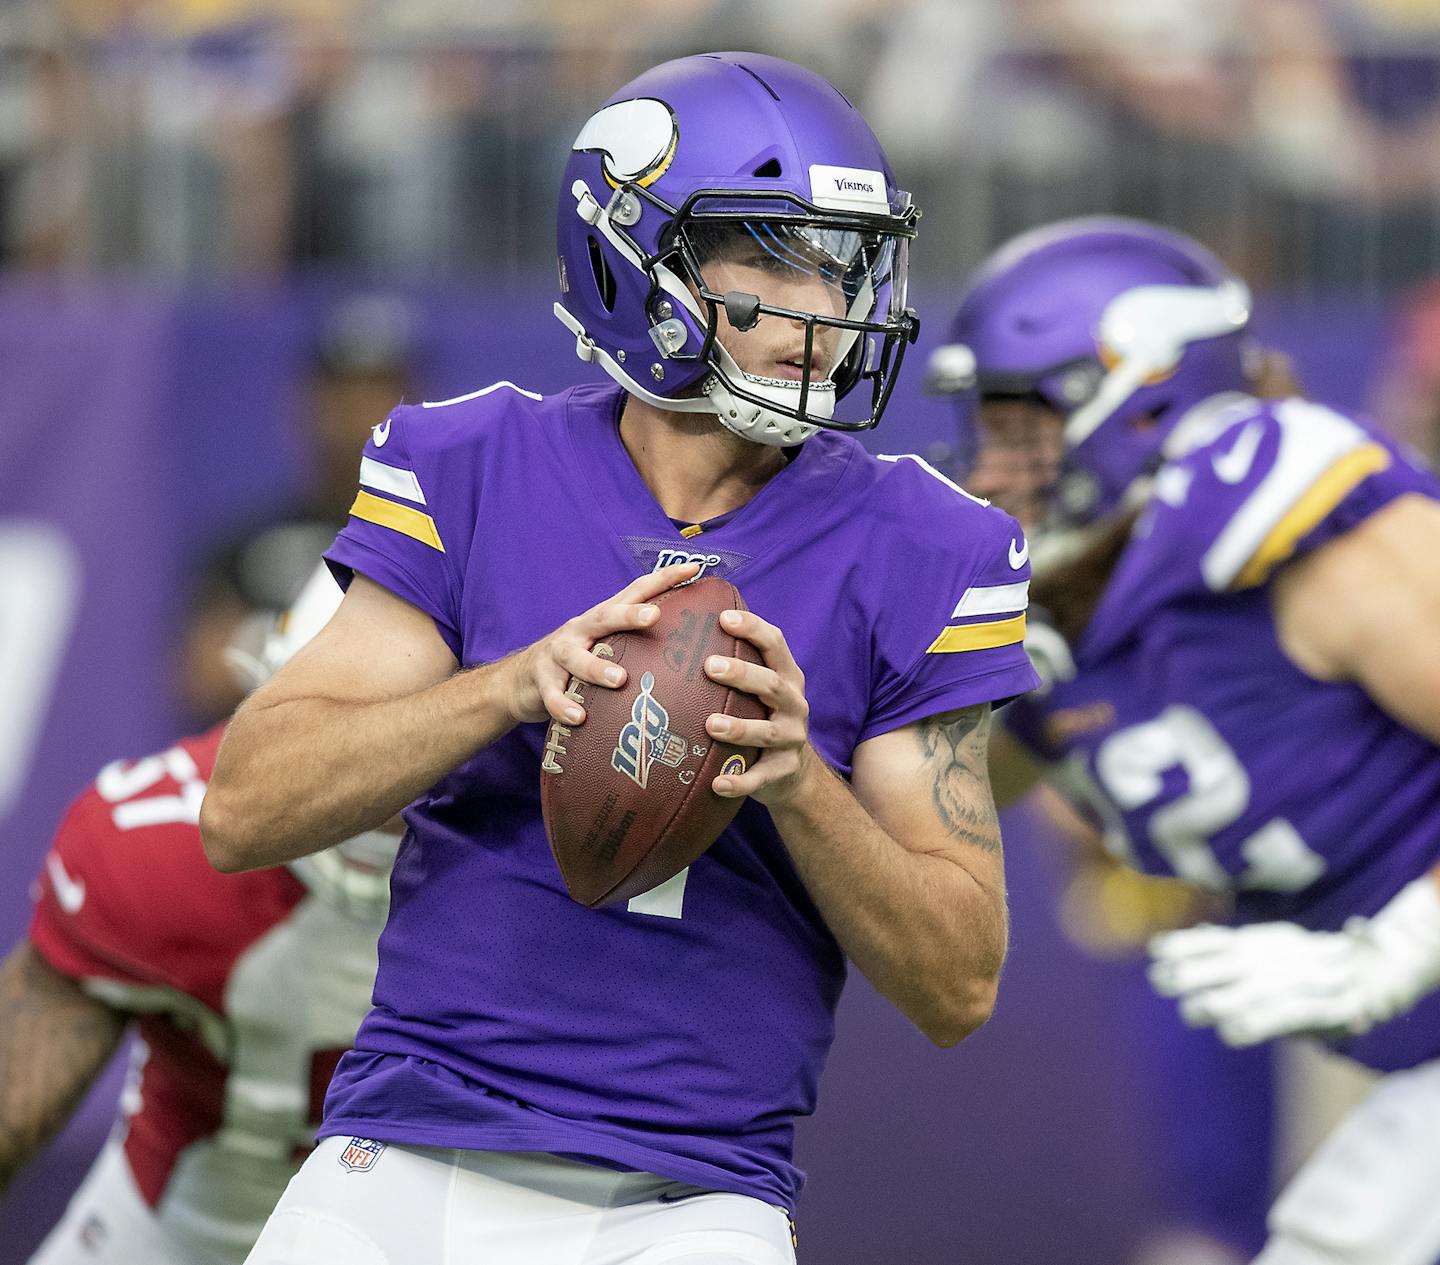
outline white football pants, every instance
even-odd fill
[[[199,1257],[168,1233],[153,1210],[143,1200],[118,1140],[112,1135],[72,1198],[63,1216],[30,1259],[30,1265],[191,1265],[205,1265],[215,1257]]]
[[[1440,1060],[1385,1076],[1308,1160],[1279,1197],[1269,1216],[1270,1240],[1253,1265],[1436,1265],[1440,1260]]]
[[[544,1154],[484,1152],[388,1144],[370,1159],[344,1137],[324,1139],[292,1180],[252,1250],[246,1265],[589,1265],[794,1265],[791,1225],[785,1210],[745,1196],[707,1191],[643,1173],[621,1173]],[[342,1157],[357,1157],[363,1167],[347,1166]]]

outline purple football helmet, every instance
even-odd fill
[[[1249,387],[1252,350],[1246,329],[1251,308],[1248,287],[1205,248],[1181,234],[1145,222],[1117,217],[1089,217],[1064,221],[1024,233],[998,249],[978,269],[962,299],[948,342],[931,360],[931,382],[935,390],[970,396],[966,425],[976,425],[974,399],[1036,399],[1062,416],[1061,459],[1048,504],[1051,526],[1074,526],[1092,521],[1127,503],[1127,493],[1159,466],[1177,421],[1200,400]]]
[[[558,222],[560,300],[555,315],[576,335],[578,356],[597,363],[632,394],[668,410],[713,413],[731,430],[755,442],[781,446],[799,443],[822,427],[856,431],[876,425],[888,399],[906,346],[918,334],[918,319],[905,305],[908,247],[919,213],[897,187],[880,144],[855,107],[824,78],[786,61],[747,52],[684,57],[653,68],[619,90],[581,129],[565,171]],[[759,377],[742,371],[720,342],[721,319],[737,331],[749,330],[765,315],[803,323],[805,343],[796,379]],[[829,311],[801,311],[764,302],[757,295],[718,288],[714,262],[738,256],[772,276],[822,288]],[[847,419],[836,417],[836,405],[863,379],[871,385],[867,401]],[[825,364],[821,344],[834,351]]]

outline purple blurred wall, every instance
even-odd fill
[[[145,290],[10,282],[0,288],[0,554],[12,571],[1,576],[0,647],[42,601],[53,616],[53,637],[28,651],[40,664],[0,660],[0,713],[28,682],[37,723],[0,746],[11,767],[0,767],[0,940],[11,945],[25,932],[29,885],[63,805],[111,757],[142,755],[173,738],[177,723],[167,690],[167,642],[185,569],[226,531],[290,502],[303,485],[306,457],[296,398],[308,340],[336,290],[326,285],[180,296]],[[984,1263],[1115,1265],[1158,1213],[1155,1077],[1134,1043],[1134,968],[1087,962],[1061,937],[1052,914],[1055,884],[1037,824],[1012,815],[1008,825],[1015,944],[996,1019],[957,1051],[935,1051],[856,976],[847,993],[817,1118],[802,1128],[800,1157],[812,1175],[800,1218],[801,1260],[835,1265]],[[550,309],[548,286],[524,292],[418,293],[421,394],[443,399],[505,376],[540,391],[565,385],[584,372]],[[1294,356],[1313,395],[1344,407],[1364,406],[1386,333],[1380,309],[1293,309],[1274,302],[1261,308],[1260,330]],[[114,1070],[66,1132],[0,1205],[0,1265],[24,1262],[104,1135],[116,1089]],[[920,305],[931,317],[876,441],[878,451],[924,451],[954,435],[951,409],[919,393],[924,352],[942,338],[948,295]],[[38,571],[55,557],[74,562],[74,607]]]

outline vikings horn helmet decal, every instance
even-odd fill
[[[643,187],[652,183],[667,167],[675,151],[678,132],[673,114],[663,102],[647,98],[619,102],[605,107],[587,121],[572,147],[577,152],[600,152],[606,181],[613,187],[632,181]]]
[[[667,410],[714,414],[724,426],[752,441],[781,447],[801,442],[821,427],[858,432],[875,425],[888,400],[905,348],[918,334],[918,320],[906,304],[908,249],[919,213],[896,185],[879,142],[851,103],[823,78],[791,63],[758,54],[724,53],[681,58],[648,71],[622,89],[585,124],[574,143],[563,181],[558,230],[561,299],[555,314],[576,337],[576,350],[637,396]],[[760,377],[741,370],[723,343],[731,331],[744,332],[766,317],[791,321],[804,334],[797,379]],[[824,310],[795,310],[711,282],[720,264],[737,261],[817,298]],[[839,405],[861,382],[869,387],[843,415]]]

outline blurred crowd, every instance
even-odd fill
[[[587,109],[646,63],[710,47],[749,47],[803,61],[835,79],[870,116],[927,216],[921,247],[926,276],[957,277],[994,242],[1020,228],[1063,215],[1106,209],[1166,220],[1203,238],[1261,284],[1381,293],[1440,268],[1440,7],[1429,0],[785,0],[405,0],[0,0],[0,264],[29,269],[207,278],[333,267],[380,275],[506,278],[549,264],[555,172]]]

